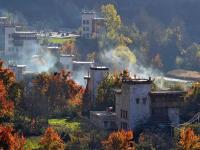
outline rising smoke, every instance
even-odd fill
[[[137,60],[136,62],[136,58],[134,54],[129,48],[124,46],[122,46],[108,50],[106,50],[100,54],[100,58],[102,62],[103,62],[110,67],[111,71],[121,71],[125,69],[128,69],[131,75],[136,75],[140,78],[145,78],[161,76],[162,74],[162,72],[156,69],[154,69],[151,67],[145,67]],[[120,50],[122,52],[116,52]]]

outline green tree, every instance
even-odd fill
[[[107,36],[111,39],[115,39],[119,29],[120,28],[122,24],[120,16],[119,16],[115,7],[113,4],[107,4],[109,5],[104,5],[101,7],[101,11],[105,19],[106,28],[107,32]]]

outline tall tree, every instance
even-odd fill
[[[112,39],[115,39],[116,37],[116,35],[118,31],[122,24],[120,16],[119,16],[115,7],[113,4],[107,4],[109,5],[104,5],[101,7],[101,11],[105,19],[106,28],[108,37]]]
[[[7,92],[2,80],[0,80],[0,118],[3,118],[12,117],[14,112],[14,103],[10,100],[7,99]]]
[[[24,150],[25,142],[25,138],[16,133],[14,133],[14,129],[11,126],[7,125],[0,125],[0,149],[7,150]]]
[[[45,132],[40,141],[41,148],[39,149],[44,150],[64,150],[64,143],[61,139],[59,135],[57,133],[53,128],[49,127],[50,128],[47,128]]]
[[[108,139],[107,139],[104,141],[102,141],[103,147],[104,150],[126,150],[130,149],[131,150],[135,150],[135,148],[134,144],[131,140],[133,139],[133,133],[132,131],[128,131],[123,130],[115,132],[114,132],[109,135]]]
[[[185,130],[185,128],[181,130],[180,135],[180,140],[178,144],[178,145],[181,150],[199,150],[200,148],[200,136],[196,135],[195,135],[194,131],[190,128],[186,128]]]

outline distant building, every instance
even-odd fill
[[[90,120],[92,120],[92,123],[96,126],[102,129],[110,130],[114,130],[117,129],[116,122],[116,114],[115,112],[103,111],[91,111],[90,114]]]
[[[8,66],[15,74],[16,80],[19,81],[23,80],[24,78],[24,73],[26,70],[26,65],[10,65]]]
[[[23,55],[29,54],[35,52],[37,49],[38,42],[37,41],[37,33],[33,32],[26,31],[22,31],[20,27],[11,22],[8,18],[4,17],[0,17],[0,54],[5,56],[9,56],[20,57]]]
[[[113,122],[114,118],[118,129],[134,129],[139,126],[148,122],[149,121],[153,123],[158,124],[171,125],[169,124],[177,125],[180,123],[179,112],[180,107],[186,93],[182,91],[151,91],[152,82],[151,78],[147,79],[138,79],[134,78],[136,79],[123,80],[122,85],[120,89],[114,89],[115,93],[115,113],[110,113],[110,118],[112,115],[112,119],[109,120],[109,113],[106,113],[106,119],[104,118],[105,114],[105,111],[90,111],[90,118],[91,122],[95,122],[95,125],[104,129],[107,129],[107,122]],[[93,87],[89,83],[86,90],[94,93],[90,94],[94,96],[91,99],[95,97],[95,92],[93,89],[92,91],[88,90]],[[91,78],[87,79],[91,81]],[[105,124],[102,122],[106,122]],[[99,116],[96,115],[99,114]]]
[[[62,64],[63,68],[64,69],[65,69],[71,72],[73,71],[73,57],[74,55],[61,54],[60,57],[60,63]]]
[[[108,68],[104,66],[92,66],[94,67],[90,67],[90,69],[88,73],[88,76],[85,76],[84,79],[85,79],[87,83],[86,87],[90,98],[89,99],[89,103],[93,105],[91,106],[95,106],[96,104],[97,91],[99,83],[107,76],[109,72],[109,68]],[[85,109],[90,109],[88,106],[85,106]],[[84,110],[86,111],[88,110]]]
[[[81,36],[87,38],[95,38],[99,37],[101,33],[105,30],[104,21],[105,21],[104,18],[101,18],[97,17],[96,12],[94,11],[87,11],[85,10],[81,12]]]

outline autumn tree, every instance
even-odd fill
[[[45,132],[40,141],[41,148],[39,149],[44,150],[64,150],[64,143],[61,139],[59,135],[57,133],[53,128],[49,127],[50,128],[47,128]]]
[[[199,150],[200,148],[200,137],[199,135],[195,135],[194,131],[190,128],[183,128],[182,130],[181,128],[180,137],[180,141],[178,143],[178,148],[182,150]]]
[[[118,89],[121,88],[122,80],[127,80],[131,79],[130,74],[128,70],[124,70],[121,72],[115,72],[114,74],[110,74],[105,77],[99,84],[97,90],[97,100],[96,105],[97,109],[105,110],[105,108],[110,107],[114,107],[115,103],[115,96],[114,89]]]
[[[0,125],[0,149],[6,150],[10,149],[8,150],[24,150],[25,142],[25,138],[16,133],[14,133],[14,130],[11,126],[7,125]]]
[[[73,54],[75,49],[75,44],[74,40],[66,40],[63,44],[61,48],[61,53],[68,54]]]
[[[112,4],[107,4],[109,5],[104,5],[101,7],[101,11],[105,19],[106,28],[108,37],[112,39],[116,38],[116,35],[118,31],[121,26],[122,22],[121,24],[121,19],[119,15],[117,14],[117,10],[116,10],[114,5]]]
[[[120,130],[122,131],[112,132],[106,140],[102,141],[103,149],[106,150],[129,150],[127,149],[131,150],[135,150],[135,147],[133,142],[132,141],[133,137],[133,133],[134,132],[130,131]]]
[[[10,100],[7,99],[8,95],[7,97],[7,92],[2,80],[0,80],[0,118],[7,118],[7,117],[9,118],[13,116],[14,110],[14,103]]]

